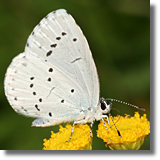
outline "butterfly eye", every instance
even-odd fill
[[[106,104],[103,102],[101,102],[101,109],[104,110],[106,109]]]

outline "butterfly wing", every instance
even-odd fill
[[[21,114],[32,117],[38,117],[33,123],[34,126],[45,126],[54,125],[63,122],[80,120],[84,118],[84,112],[91,108],[96,109],[99,99],[99,83],[97,71],[87,41],[82,32],[70,14],[67,13],[65,9],[60,9],[49,14],[44,18],[40,22],[34,29],[27,41],[24,53],[19,54],[18,56],[14,58],[6,73],[5,84],[5,93],[11,105],[15,111]]]

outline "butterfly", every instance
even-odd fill
[[[65,9],[60,9],[50,13],[40,21],[40,23],[34,28],[27,41],[24,52],[19,54],[18,56],[13,59],[7,70],[4,83],[6,96],[13,109],[18,113],[28,117],[37,118],[32,122],[32,126],[43,127],[55,125],[64,122],[74,122],[72,132],[73,134],[74,125],[78,123],[84,124],[87,123],[91,123],[91,128],[92,128],[94,121],[104,120],[104,118],[108,118],[107,113],[110,112],[112,105],[112,101],[117,101],[123,103],[123,102],[113,99],[109,99],[100,98],[100,89],[99,80],[96,67],[87,41],[83,33],[71,15]],[[127,104],[140,109],[144,109],[133,105]]]

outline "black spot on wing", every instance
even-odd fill
[[[83,58],[77,58],[70,63],[73,63]]]
[[[56,37],[56,40],[60,40],[62,38],[60,37]]]
[[[30,80],[34,80],[34,77],[30,77]]]
[[[62,36],[66,35],[66,33],[64,32],[62,32]]]
[[[52,113],[50,112],[49,111],[49,116],[52,117]]]
[[[41,99],[40,97],[39,102],[42,102],[42,98]]]
[[[54,44],[50,45],[50,46],[55,48],[57,45],[58,44]]]
[[[51,78],[48,78],[47,81],[51,82]]]
[[[25,108],[21,106],[21,110],[22,109],[26,112],[28,111],[25,109],[23,109]]]
[[[52,50],[51,50],[49,51],[48,51],[46,55],[47,57],[51,55],[52,54]]]
[[[73,41],[76,42],[77,40],[77,38],[73,38]]]
[[[50,67],[48,71],[50,72],[53,72],[53,69],[51,68]]]
[[[30,84],[30,88],[34,87],[33,86],[33,84]]]
[[[74,89],[71,89],[71,93],[75,92],[74,91]]]
[[[36,95],[36,92],[33,92],[33,95]]]
[[[37,104],[36,103],[35,108],[39,111],[41,110],[39,109]]]

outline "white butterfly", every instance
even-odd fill
[[[90,122],[92,127],[94,121],[103,119],[104,117],[108,119],[107,115],[102,115],[110,112],[112,103],[100,98],[99,96],[100,91],[98,75],[94,61],[86,39],[81,30],[72,17],[65,9],[61,9],[50,13],[44,18],[40,22],[34,29],[27,41],[25,51],[14,58],[7,70],[4,85],[5,83],[5,93],[10,104],[16,112],[23,115],[37,118],[32,122],[32,126],[43,127],[54,125],[64,122],[74,121],[74,124],[79,123],[85,123]],[[108,99],[112,101],[115,99]]]

